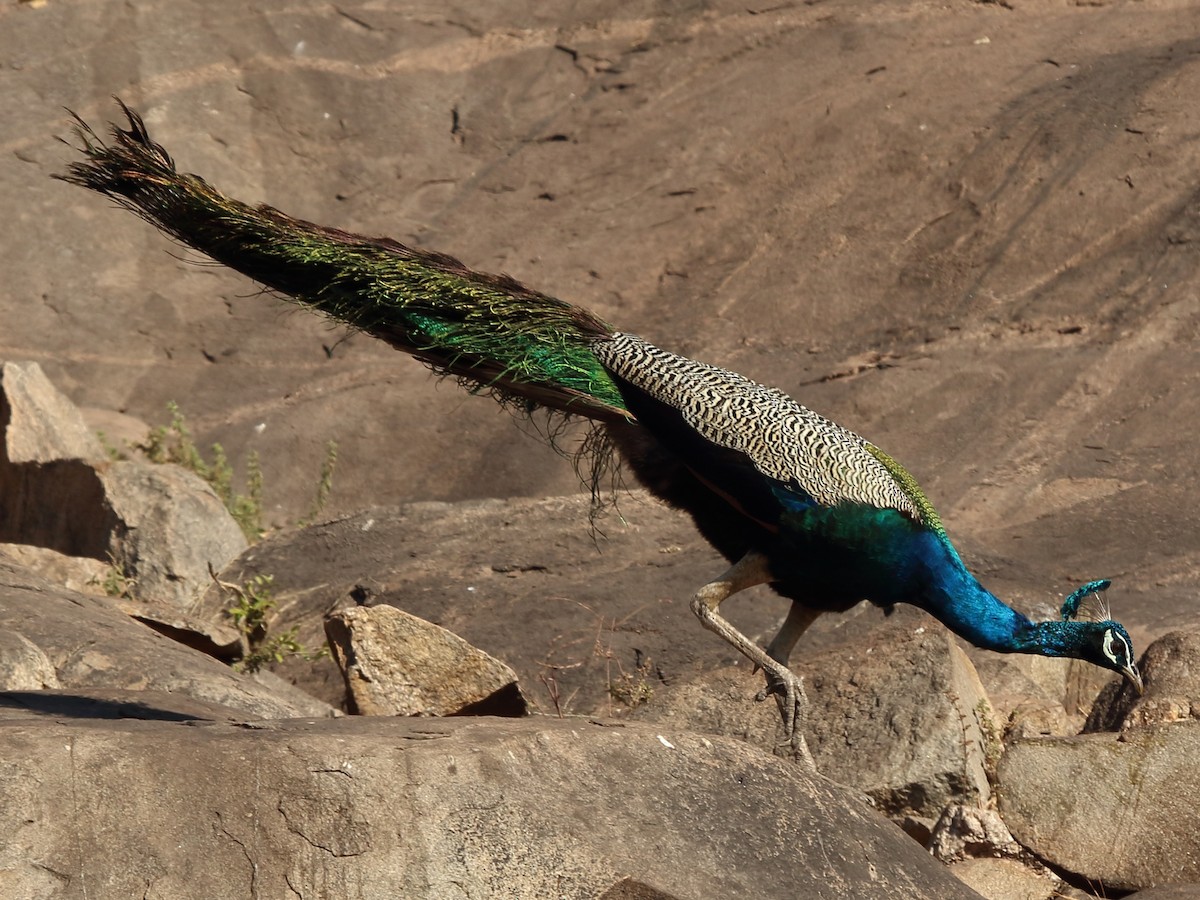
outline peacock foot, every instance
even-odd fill
[[[766,685],[754,698],[760,703],[770,696],[775,696],[782,719],[784,739],[777,745],[777,749],[788,749],[788,754],[815,771],[815,763],[807,746],[804,734],[808,701],[802,679],[794,674],[785,665],[777,664],[765,669]]]

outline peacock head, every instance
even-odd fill
[[[1140,696],[1143,692],[1143,681],[1137,668],[1131,640],[1123,626],[1111,619],[1111,613],[1103,598],[1103,592],[1110,584],[1110,580],[1100,580],[1087,583],[1068,596],[1061,609],[1063,622],[1071,625],[1074,640],[1071,655],[1120,674],[1130,683]]]

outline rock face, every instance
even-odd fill
[[[178,467],[132,460],[116,462],[106,460],[97,439],[89,432],[79,411],[50,384],[36,363],[0,365],[0,432],[4,437],[0,459],[0,540],[51,549],[69,555],[113,562],[134,594],[183,606],[195,600],[208,584],[208,567],[221,568],[247,546],[242,532],[210,487],[196,475]]]
[[[1045,872],[1039,872],[1013,859],[999,858],[966,859],[951,866],[951,872],[967,885],[990,900],[1054,900],[1067,896],[1059,892],[1060,881]]]
[[[117,520],[105,502],[104,491],[96,466],[105,456],[97,440],[87,429],[80,413],[63,394],[54,388],[37,364],[5,362],[0,367],[0,495],[0,541],[46,547],[68,555],[105,559]]]
[[[156,689],[180,694],[198,701],[219,704],[253,717],[333,715],[333,708],[284,684],[268,688],[205,655],[192,651],[126,616],[105,599],[79,594],[54,586],[34,574],[0,558],[0,634],[6,635],[2,658],[14,668],[4,679],[9,690],[39,687],[84,688]]]
[[[739,655],[699,626],[686,602],[692,591],[725,567],[684,516],[638,493],[621,498],[621,514],[601,520],[604,537],[598,540],[587,530],[588,498],[583,496],[530,500],[413,504],[392,508],[376,508],[269,537],[250,548],[220,574],[223,581],[241,584],[256,576],[271,574],[280,627],[299,626],[298,639],[306,646],[319,646],[325,641],[324,620],[330,609],[387,604],[442,627],[513,668],[534,708],[550,713],[614,715],[626,708],[612,693],[627,677],[663,696],[669,683],[682,685],[704,669],[733,662]],[[335,706],[345,695],[345,683],[300,661],[278,670]],[[766,628],[783,607],[781,599],[764,595],[742,605],[747,620]],[[196,613],[218,618],[229,600],[210,589]]]
[[[808,657],[801,668],[811,673],[807,680],[810,702],[809,743],[819,770],[835,780],[863,789],[890,816],[910,814],[936,819],[949,803],[986,804],[991,794],[986,769],[989,736],[996,733],[986,692],[966,655],[946,629],[925,619],[921,624],[886,626],[864,637],[859,646]]]
[[[805,733],[819,772],[869,795],[879,809],[899,822],[914,819],[912,833],[927,832],[948,804],[986,804],[991,795],[987,769],[988,757],[1000,751],[987,697],[971,663],[950,634],[923,615],[911,610],[896,615],[901,621],[863,630],[851,644],[820,653],[793,655],[792,669],[804,676],[809,705]],[[745,670],[730,667],[708,672],[634,711],[637,718],[708,732],[741,737],[768,749],[778,746],[782,738],[774,703],[753,704],[750,699],[761,684]]]
[[[1167,883],[1200,881],[1200,771],[1200,721],[1189,720],[1156,727],[1131,729],[1120,736],[1109,734],[1019,740],[1008,748],[999,766],[1000,811],[1016,840],[1053,865],[1114,890],[1134,890]]]
[[[574,720],[438,720],[353,718],[327,722],[263,722],[249,728],[223,724],[80,720],[71,722],[0,720],[0,754],[8,767],[0,783],[0,875],[10,896],[169,897],[185,900],[218,897],[483,897],[640,898],[779,897],[960,900],[978,897],[849,792],[733,740]]]
[[[512,668],[475,648],[447,630],[385,604],[369,608],[355,607],[331,614],[324,623],[331,650],[344,676],[353,711],[363,715],[445,716],[458,714],[523,716],[528,710]]]
[[[180,467],[129,460],[110,464],[101,474],[106,500],[116,519],[110,542],[111,558],[131,577],[134,594],[189,608],[210,584],[209,566],[218,571],[247,547],[246,537],[211,488],[200,477]]]
[[[946,808],[933,830],[929,843],[930,852],[944,862],[959,862],[970,857],[990,857],[1017,856],[1021,849],[997,812],[992,809],[954,805]]]

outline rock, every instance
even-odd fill
[[[331,716],[335,710],[308,697],[299,698],[289,685],[285,692],[267,687],[203,655],[182,646],[124,615],[106,599],[78,593],[54,586],[36,574],[0,558],[0,633],[18,633],[45,656],[61,688],[154,689],[181,694],[197,701],[215,703],[253,715],[272,718],[313,714],[318,709]]]
[[[672,685],[671,690],[632,711],[631,717],[640,721],[657,723],[674,728],[738,738],[770,751],[783,747],[784,735],[777,705],[773,702],[755,702],[756,693],[764,687],[762,675],[751,673],[749,666],[726,666],[702,674],[686,682]]]
[[[32,464],[47,465],[55,462],[77,460],[96,462],[105,459],[105,452],[97,439],[87,426],[81,413],[69,399],[54,387],[36,362],[6,362],[0,365],[0,427],[3,431],[3,457],[8,465]]]
[[[1000,654],[968,648],[968,652],[986,689],[997,721],[1004,723],[1005,737],[1019,737],[1042,734],[1064,735],[1077,733],[1083,722],[1083,716],[1078,712],[1076,695],[1083,687],[1081,682],[1092,677],[1086,670],[1101,670],[1072,660],[1021,654]],[[1084,715],[1107,676],[1101,671],[1100,682],[1086,699]]]
[[[175,604],[146,596],[132,599],[135,587],[131,579],[121,574],[112,564],[85,557],[71,557],[46,548],[29,545],[0,544],[0,553],[19,565],[34,571],[50,582],[73,591],[107,597],[114,607],[176,641],[224,661],[239,659],[245,655],[245,638],[239,631],[225,624],[188,615]]]
[[[946,863],[957,862],[970,857],[989,857],[1016,856],[1020,851],[1020,846],[1013,838],[1008,828],[995,810],[954,804],[945,810],[933,829],[929,845],[930,852],[937,858]]]
[[[74,687],[67,689],[11,690],[0,693],[0,720],[27,720],[32,717],[55,720],[70,719],[123,719],[178,722],[191,721],[214,721],[237,723],[260,720],[261,716],[212,702],[198,700],[176,693],[151,689],[129,690],[117,688],[89,687]]]
[[[140,448],[147,440],[151,431],[151,426],[139,418],[113,410],[94,407],[81,407],[80,412],[88,428],[105,449],[106,454],[139,458],[143,458]]]
[[[512,669],[445,629],[387,605],[346,609],[328,616],[325,626],[332,654],[343,674],[354,710],[363,715],[442,716],[461,714],[522,716],[529,712]]]
[[[110,464],[101,475],[107,501],[117,521],[109,544],[112,559],[133,581],[135,595],[164,601],[186,607],[194,603],[210,584],[209,567],[218,572],[247,547],[246,537],[210,486],[195,474],[177,466],[154,464],[131,460]]]
[[[865,792],[890,816],[914,815],[935,818],[951,803],[984,805],[991,795],[986,768],[988,753],[994,753],[997,731],[985,693],[972,665],[949,632],[923,615],[920,624],[892,623],[862,637],[860,645],[807,656],[796,670],[805,674],[810,705],[807,738],[820,773]]]
[[[601,895],[600,900],[677,900],[678,895],[665,893],[629,878],[625,878]]]
[[[1124,900],[1200,900],[1200,884],[1196,883],[1180,884],[1162,885],[1129,895]]]
[[[1200,880],[1200,767],[1200,721],[1188,720],[1164,726],[1130,729],[1121,735],[1105,734],[1020,740],[1009,746],[999,764],[999,811],[1017,840],[1051,865],[1114,891],[1129,891],[1171,882]]]
[[[298,628],[297,639],[307,647],[325,642],[324,619],[331,609],[388,604],[438,625],[513,668],[531,704],[545,712],[569,715],[625,715],[630,707],[620,698],[627,683],[647,686],[652,707],[705,670],[729,665],[742,656],[699,625],[687,602],[697,586],[728,567],[702,540],[687,517],[636,492],[621,499],[620,513],[600,520],[603,536],[588,532],[588,496],[414,504],[376,509],[267,536],[219,574],[222,581],[241,584],[258,575],[272,575],[272,629]],[[334,706],[344,702],[347,687],[335,667],[293,659],[272,668]],[[752,630],[775,624],[787,601],[766,594],[740,607],[740,619]],[[214,588],[204,596],[195,614],[221,621],[229,600]],[[751,709],[762,679],[751,679],[746,666],[746,689],[737,702]]]
[[[0,493],[0,542],[31,544],[56,550],[69,556],[87,556],[104,560],[115,521],[104,501],[104,491],[94,465],[104,458],[103,450],[86,427],[76,407],[50,383],[37,363],[3,363],[0,367]]]
[[[5,437],[0,461],[0,541],[47,548],[72,557],[86,557],[111,562],[133,594],[183,605],[193,602],[208,585],[208,566],[220,569],[247,547],[243,533],[211,488],[200,477],[177,466],[153,464],[138,460],[111,462],[73,404],[52,386],[36,363],[0,365],[0,425]]]
[[[948,632],[923,615],[911,610],[899,614],[905,622],[887,623],[827,652],[793,655],[792,670],[804,677],[809,703],[805,735],[819,773],[869,795],[881,811],[898,821],[934,820],[951,803],[984,804],[991,795],[986,769],[987,754],[998,752],[998,731],[973,666]],[[637,719],[672,723],[677,727],[747,739],[769,750],[778,747],[782,738],[776,704],[750,702],[763,682],[743,665],[702,674],[686,684],[674,686],[669,695],[636,711]]]
[[[734,740],[628,725],[535,717],[518,720],[352,717],[337,720],[231,723],[36,718],[0,721],[0,757],[6,761],[0,784],[0,868],[9,897],[61,896],[68,872],[71,892],[101,900],[147,895],[187,900],[227,896],[640,898],[774,897],[965,900],[976,895],[849,791]]]
[[[2,544],[0,552],[19,565],[37,572],[48,581],[74,591],[105,595],[104,581],[112,570],[110,564],[90,557],[68,556],[48,548],[24,544]]]
[[[1061,882],[1046,872],[1040,872],[1017,860],[1004,858],[967,859],[950,866],[951,873],[988,900],[1049,900],[1060,897],[1058,889]]]
[[[131,617],[179,643],[220,660],[228,662],[244,658],[247,652],[247,641],[243,634],[229,625],[196,617],[183,612],[175,604],[149,599],[132,600],[114,597],[114,606]]]
[[[59,683],[54,667],[44,652],[34,643],[17,631],[2,631],[0,635],[0,691],[40,690],[59,687]]]
[[[1110,684],[1098,697],[1084,728],[1085,732],[1118,731],[1200,717],[1200,631],[1174,631],[1151,643],[1138,663],[1144,680],[1145,693],[1140,697],[1122,681]]]

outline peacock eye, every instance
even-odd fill
[[[1130,655],[1128,644],[1122,636],[1116,635],[1112,629],[1106,629],[1103,638],[1103,651],[1107,658],[1119,666],[1126,665]]]

